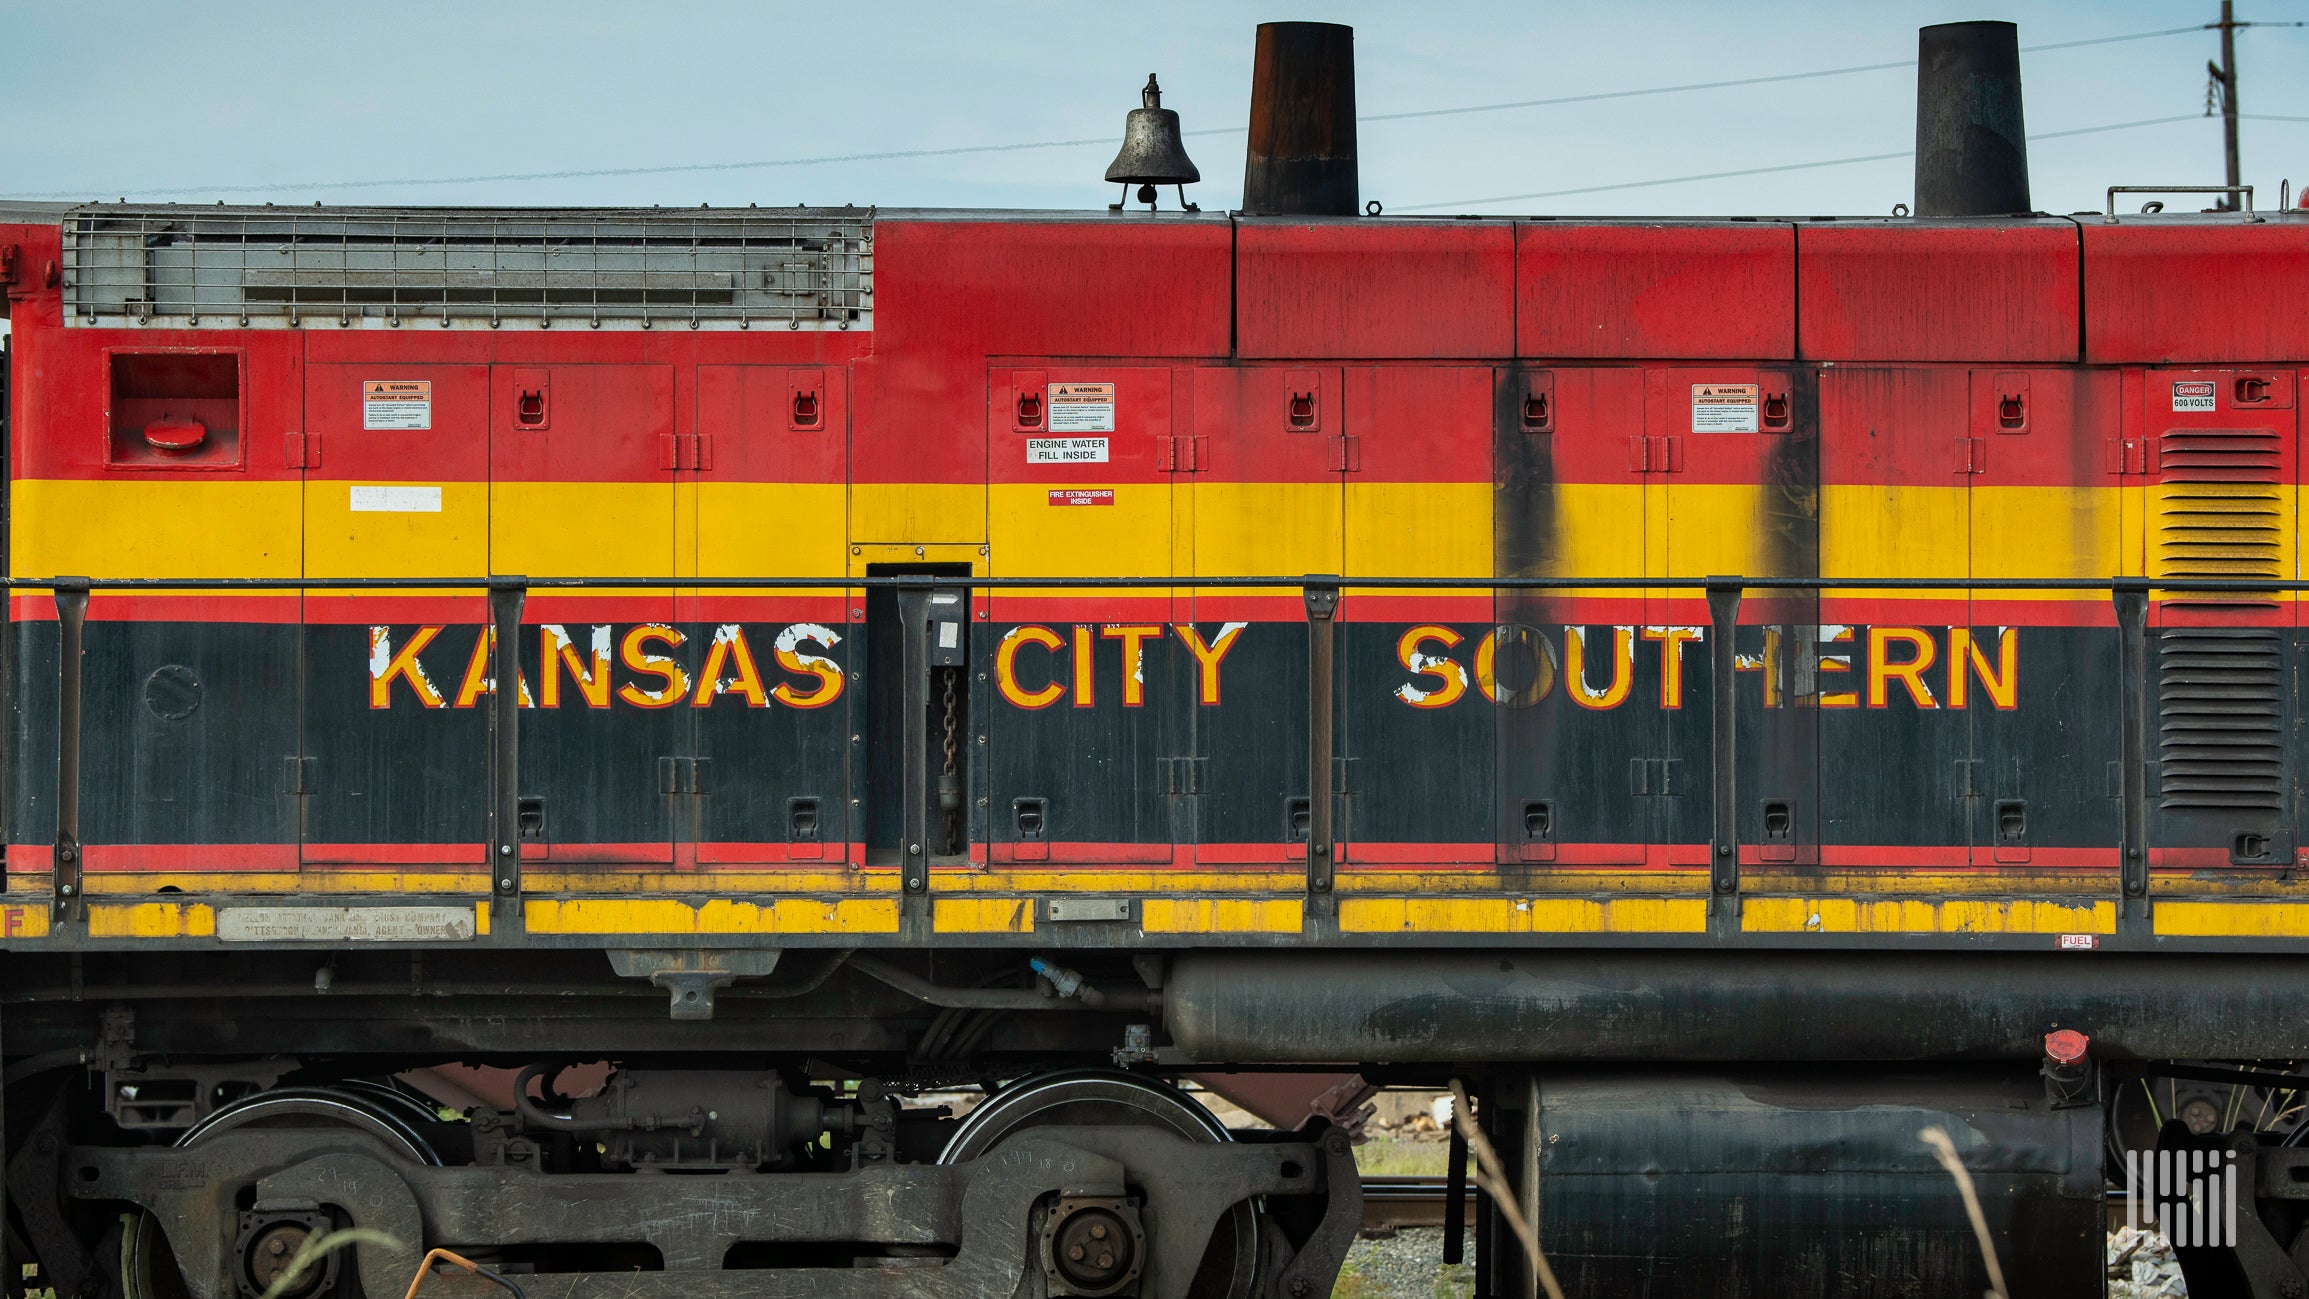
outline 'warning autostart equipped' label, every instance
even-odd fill
[[[1026,440],[1026,463],[1031,464],[1063,464],[1106,463],[1109,459],[1109,439],[1102,437],[1074,437],[1070,438],[1031,438]]]
[[[2171,384],[2172,400],[2171,409],[2175,412],[2214,412],[2217,408],[2215,384],[2209,381],[2176,381]]]
[[[430,430],[431,384],[429,380],[375,380],[363,382],[363,430]]]
[[[1759,433],[1759,384],[1692,384],[1691,397],[1691,432],[1696,433],[1737,432]]]
[[[1047,389],[1047,429],[1054,433],[1110,433],[1115,431],[1115,385],[1111,383],[1051,383]]]

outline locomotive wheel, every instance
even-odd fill
[[[989,1097],[967,1115],[939,1157],[940,1164],[957,1164],[991,1152],[1011,1137],[1043,1129],[1077,1126],[1140,1126],[1200,1142],[1231,1143],[1232,1135],[1210,1112],[1188,1096],[1163,1083],[1120,1071],[1087,1070],[1065,1072],[1027,1079]],[[1189,1291],[1190,1299],[1248,1299],[1257,1283],[1262,1213],[1256,1202],[1245,1201],[1219,1222]]]
[[[2178,1119],[2196,1136],[2202,1137],[2239,1128],[2279,1135],[2279,1144],[2298,1145],[2305,1138],[2304,1097],[2291,1091],[2246,1085],[2151,1077],[2128,1080],[2110,1095],[2107,1145],[2110,1175],[2121,1181],[2127,1152],[2152,1152],[2157,1148],[2159,1131],[2166,1120]],[[2269,1066],[2289,1071],[2294,1067],[2286,1063]]]
[[[415,1162],[438,1166],[440,1159],[415,1124],[435,1117],[418,1102],[378,1084],[354,1082],[332,1087],[287,1088],[252,1096],[219,1110],[191,1127],[174,1144],[180,1148],[195,1147],[215,1134],[249,1128],[355,1131],[375,1138],[389,1150]],[[128,1222],[121,1240],[122,1299],[185,1299],[188,1292],[163,1231],[151,1214],[139,1213]],[[292,1226],[261,1234],[259,1245],[282,1244],[290,1249],[254,1254],[242,1262],[262,1281],[270,1281],[269,1268],[278,1265],[273,1253],[291,1253],[304,1234]],[[310,1299],[318,1285],[317,1280],[296,1290],[295,1294]]]

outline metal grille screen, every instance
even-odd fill
[[[2290,577],[2284,563],[2285,498],[2280,485],[2282,448],[2273,429],[2170,430],[2160,439],[2155,546],[2156,577],[2216,579],[2274,579]],[[2173,603],[2267,605],[2275,602],[2273,594],[2172,592],[2162,597]]]
[[[722,328],[871,329],[873,213],[854,209],[640,211],[357,210],[101,205],[75,210],[64,223],[64,267],[67,323],[76,325],[389,327],[427,323],[446,326],[675,325]]]
[[[2277,632],[2258,628],[2167,628],[2159,636],[2159,802],[2164,809],[2277,809],[2285,782],[2281,724],[2282,663]]]

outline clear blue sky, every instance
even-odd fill
[[[2214,19],[2217,4],[2000,0],[1996,3],[1303,3],[1258,7],[1203,0],[1157,3],[595,3],[590,0],[403,0],[388,4],[213,3],[0,3],[11,73],[0,85],[0,193],[147,198],[473,204],[822,203],[1093,208],[1113,196],[1098,180],[1147,71],[1157,71],[1189,131],[1240,128],[1246,114],[1253,28],[1259,19],[1324,19],[1356,27],[1361,111],[1371,115],[1913,59],[1919,24],[1982,17],[2018,21],[2024,46],[2189,25]],[[1906,150],[1913,142],[1913,73],[1905,68],[1773,85],[1364,125],[1362,192],[1394,209],[1591,213],[1880,213],[1910,196],[1907,160],[1482,205],[1464,200]],[[2201,113],[2214,33],[2024,54],[2031,133]],[[2031,156],[2037,206],[2060,211],[2097,207],[2106,184],[2219,181],[2218,122],[2190,121],[2038,142]],[[332,182],[735,162],[1088,137],[1098,144],[1017,152],[668,174],[344,188]],[[2240,34],[2245,112],[2309,117],[2309,30],[2272,28]],[[2309,122],[2247,121],[2245,179],[2268,187],[2309,178]],[[1233,205],[1240,191],[1240,131],[1188,141],[1207,179],[1193,194],[1209,210]],[[2242,18],[2309,19],[2303,0],[2244,0]]]

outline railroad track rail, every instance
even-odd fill
[[[1362,1178],[1363,1203],[1362,1228],[1366,1232],[1396,1230],[1407,1227],[1441,1228],[1444,1224],[1447,1199],[1446,1178],[1439,1176],[1382,1176]],[[1472,1224],[1478,1194],[1471,1183],[1467,1189],[1468,1216],[1462,1220]]]

